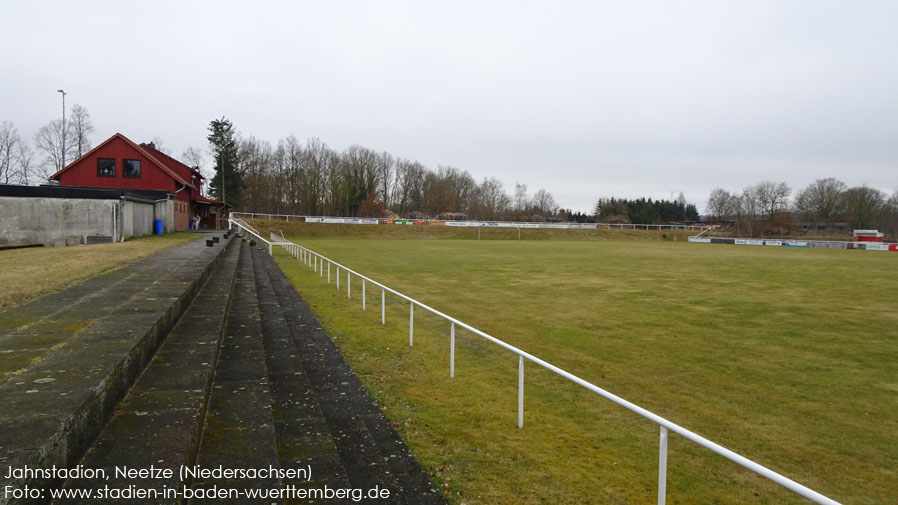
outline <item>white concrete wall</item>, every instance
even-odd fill
[[[84,244],[87,236],[114,236],[113,240],[123,237],[141,236],[152,234],[154,219],[163,219],[165,232],[174,232],[173,206],[171,201],[152,204],[114,200],[11,197],[0,197],[0,247],[9,246],[42,244],[46,246],[53,246],[55,241],[65,240],[68,245]]]
[[[5,246],[41,244],[48,246],[54,245],[54,241],[69,239],[68,243],[82,243],[86,235],[104,235],[111,236],[113,232],[113,207],[118,201],[111,200],[6,197],[0,197],[0,247]]]

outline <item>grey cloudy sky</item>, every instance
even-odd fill
[[[117,131],[140,143],[158,135],[176,157],[191,145],[205,149],[208,121],[226,115],[243,134],[274,142],[286,136],[317,137],[339,150],[356,143],[435,167],[441,163],[470,171],[475,178],[498,176],[511,194],[515,181],[551,191],[562,206],[588,212],[600,196],[669,198],[681,191],[703,211],[708,192],[717,185],[733,191],[766,179],[786,182],[796,190],[821,177],[836,177],[851,185],[867,184],[891,193],[898,185],[898,1],[587,1],[319,2],[217,1],[93,2],[3,0],[0,18],[0,120],[13,121],[28,139],[39,126],[60,116],[60,87],[68,91],[67,104],[78,103],[89,109],[95,126],[94,145]]]

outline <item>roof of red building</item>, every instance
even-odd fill
[[[223,205],[226,204],[222,201],[215,200],[207,198],[201,195],[194,200],[201,203],[206,203]]]
[[[167,163],[169,167],[180,174],[184,179],[190,179],[194,174],[201,178],[204,178],[199,172],[199,170],[195,170],[191,167],[163,152],[157,149],[153,143],[146,144],[142,143],[139,146],[160,160]]]
[[[155,165],[178,182],[192,188],[195,186],[189,181],[190,177],[185,178],[175,170],[159,160],[155,154],[161,152],[154,149],[150,153],[150,149],[146,149],[135,143],[120,133],[116,133],[108,139],[101,143],[85,154],[51,176],[50,179],[58,180],[59,175],[68,170],[78,163],[82,159],[91,155],[115,139],[120,139],[143,155]],[[187,168],[189,174],[190,168],[162,153],[166,158],[168,158]]]

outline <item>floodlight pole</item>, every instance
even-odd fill
[[[226,198],[225,200],[226,195],[225,188],[225,167],[223,158],[223,154],[219,153],[219,160],[221,171],[222,193],[222,202],[226,205]]]
[[[66,134],[65,113],[65,96],[67,93],[63,89],[59,89],[56,91],[62,94],[62,144],[61,148],[62,154],[62,161],[60,169],[64,169],[66,165],[65,160],[66,143],[65,138]]]

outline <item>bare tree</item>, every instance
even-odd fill
[[[676,201],[678,205],[684,209],[686,208],[687,202],[686,198],[682,191],[679,193]]]
[[[891,241],[898,241],[898,189],[896,189],[886,203],[886,208],[885,212],[886,216],[886,222],[883,230],[891,235]]]
[[[378,174],[379,184],[378,194],[380,195],[380,201],[384,209],[390,206],[390,197],[391,195],[390,186],[393,180],[392,176],[395,163],[393,156],[384,150],[379,156],[376,162]]]
[[[344,202],[342,213],[346,215],[357,215],[363,201],[372,193],[377,191],[380,185],[379,180],[380,173],[378,169],[378,153],[368,148],[358,145],[351,145],[342,154],[340,172],[343,179],[341,186],[345,194],[340,198]]]
[[[405,216],[411,211],[420,210],[423,202],[424,180],[424,174],[428,171],[421,163],[414,161],[403,159],[398,159],[394,173],[394,182],[392,186],[392,195],[390,199],[394,208],[393,210],[399,214]]]
[[[284,193],[284,180],[277,174],[272,174],[271,170],[278,165],[273,162],[273,154],[271,145],[266,141],[259,140],[251,136],[238,142],[238,171],[242,177],[244,186],[243,193],[243,205],[245,209],[255,212],[262,212],[266,210],[270,212],[281,213],[285,202]]]
[[[155,149],[160,152],[169,156],[171,151],[165,145],[164,139],[158,134],[154,134],[150,142],[153,144]]]
[[[181,155],[181,159],[189,166],[198,168],[203,178],[208,181],[214,176],[214,172],[205,168],[205,156],[201,150],[190,146]],[[204,191],[208,190],[208,186],[204,186]]]
[[[743,230],[748,232],[749,236],[753,236],[754,232],[754,224],[759,215],[759,205],[756,187],[743,188],[742,194],[736,200],[735,205],[737,221],[737,225]]]
[[[500,180],[493,178],[485,178],[478,187],[477,192],[477,211],[476,216],[481,219],[493,220],[499,218],[506,210],[510,202],[510,200],[504,191],[504,187]]]
[[[34,141],[35,146],[44,156],[43,168],[47,171],[51,170],[55,172],[62,169],[63,151],[65,151],[65,159],[70,160],[74,160],[73,156],[76,152],[74,142],[70,135],[66,137],[66,146],[63,146],[63,140],[62,119],[53,120],[38,129],[35,134]]]
[[[305,177],[302,189],[302,196],[303,212],[310,215],[319,215],[325,213],[325,208],[327,189],[327,175],[333,166],[337,165],[337,153],[317,138],[311,138],[306,141],[303,152],[303,172]]]
[[[67,136],[72,136],[73,149],[77,156],[79,158],[91,149],[91,144],[88,136],[96,130],[92,124],[91,117],[86,108],[78,104],[74,104],[71,108],[71,117],[70,121],[67,125]]]
[[[558,207],[552,194],[543,189],[539,189],[534,195],[532,204],[534,208],[534,212],[544,217],[549,217],[555,214]]]
[[[763,218],[769,222],[773,220],[776,216],[788,210],[791,188],[784,182],[763,181],[754,186],[753,190],[759,210]]]
[[[718,223],[724,220],[730,216],[733,196],[727,191],[719,187],[712,189],[710,194],[706,211],[708,215],[712,217]]]
[[[799,192],[795,199],[795,207],[802,215],[805,220],[814,222],[816,227],[820,222],[830,224],[843,213],[844,203],[842,196],[847,187],[844,183],[834,178],[819,179]]]
[[[303,163],[304,153],[301,143],[293,134],[285,139],[280,141],[277,149],[279,161],[277,170],[273,171],[272,175],[276,175],[279,179],[278,184],[280,188],[271,188],[272,191],[283,193],[286,206],[284,211],[290,213],[298,213],[301,203],[305,176],[304,172],[305,168]]]
[[[527,184],[517,183],[515,184],[514,199],[514,211],[522,216],[526,214],[530,203],[527,194]]]
[[[843,203],[847,220],[856,228],[868,228],[876,226],[882,215],[886,205],[886,198],[884,193],[877,189],[866,186],[860,186],[845,190],[842,194]]]
[[[17,152],[18,146],[22,143],[18,130],[12,122],[4,121],[0,125],[0,183],[5,184],[9,184],[15,180],[18,175]]]
[[[32,163],[33,155],[30,147],[24,140],[17,143],[15,150],[15,162],[17,166],[16,174],[18,183],[24,185],[28,185],[34,182],[46,182],[46,180],[40,181],[36,174]]]
[[[205,164],[205,157],[202,151],[193,147],[189,147],[182,153],[181,158],[185,161],[188,166],[194,166],[202,170]]]

